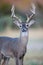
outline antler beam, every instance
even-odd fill
[[[35,14],[35,8],[36,8],[34,4],[32,2],[32,9],[30,11],[32,12],[32,16],[31,14],[29,18],[28,15],[29,14],[25,14],[27,15],[27,19],[26,22],[29,22]]]
[[[20,19],[16,16],[14,10],[15,12],[15,8],[13,4],[11,10],[11,13],[12,11],[11,17],[17,20],[19,20],[19,23],[22,22],[21,19]]]

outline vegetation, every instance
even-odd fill
[[[3,3],[0,7],[0,15],[1,13],[0,17],[2,15],[8,15],[12,12],[10,11],[11,9],[11,5],[9,4]]]

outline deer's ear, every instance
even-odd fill
[[[20,25],[20,23],[16,20],[12,22],[19,27]]]
[[[19,18],[18,20],[15,16],[13,19],[13,23],[19,27],[21,23],[20,24]]]
[[[29,23],[29,27],[36,22],[35,20],[31,20]]]

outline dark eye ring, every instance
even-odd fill
[[[22,27],[22,25],[19,26]]]
[[[28,25],[27,26],[28,28]]]

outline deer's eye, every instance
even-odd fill
[[[20,25],[20,29],[22,26],[23,25]]]
[[[28,28],[28,25],[27,26]]]
[[[28,27],[28,24],[25,25]]]

